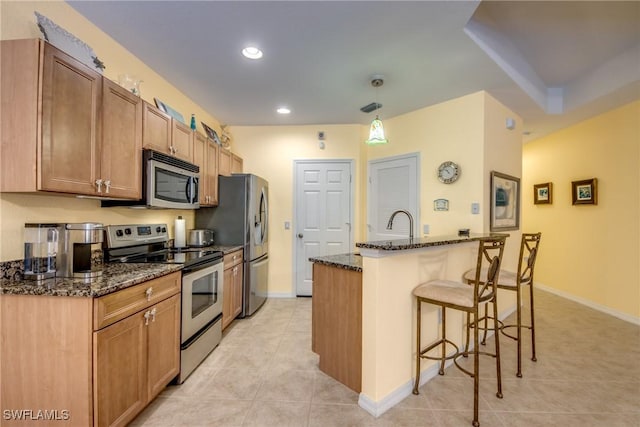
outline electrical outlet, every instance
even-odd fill
[[[479,203],[477,202],[473,202],[471,205],[471,213],[474,214],[479,214],[480,210]]]
[[[423,224],[423,234],[429,234],[429,225],[427,224]]]

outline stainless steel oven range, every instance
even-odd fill
[[[112,225],[106,227],[106,241],[105,262],[144,263],[174,263],[183,264],[182,280],[181,369],[178,380],[181,384],[218,344],[221,338],[223,277],[223,252],[203,248],[186,248],[176,249],[168,247],[167,224],[135,224],[133,225]]]

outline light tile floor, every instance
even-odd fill
[[[357,405],[358,395],[318,370],[318,356],[311,352],[311,298],[269,300],[252,318],[236,320],[225,332],[222,342],[183,385],[169,387],[134,420],[133,426],[212,426],[219,427],[242,426],[332,427],[407,426],[471,426],[473,401],[472,380],[454,367],[449,367],[443,376],[437,376],[422,387],[418,396],[411,395],[376,420]],[[523,378],[516,378],[516,342],[506,338],[501,339],[503,387],[504,399],[495,398],[495,365],[493,359],[486,357],[481,362],[480,422],[483,427],[554,426],[599,427],[640,426],[640,327],[596,311],[546,292],[538,291],[536,295],[537,363],[530,360],[530,335],[525,333],[523,360]]]

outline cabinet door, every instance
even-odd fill
[[[103,192],[113,197],[119,197],[133,199],[140,199],[142,180],[141,174],[142,122],[142,99],[107,79],[103,79],[102,148],[100,175],[104,185]]]
[[[240,157],[234,154],[232,154],[231,165],[231,173],[242,173],[243,171],[243,159]]]
[[[211,140],[207,138],[206,149],[206,167],[207,173],[206,180],[206,184],[208,199],[207,204],[211,206],[218,206],[218,165],[219,149],[217,144]]]
[[[172,122],[172,139],[173,155],[188,162],[193,162],[193,132],[190,127],[174,119]]]
[[[233,313],[232,318],[234,319],[241,314],[242,310],[243,283],[243,264],[240,264],[234,267],[234,276],[233,293],[234,291],[233,300]]]
[[[218,171],[219,175],[230,176],[231,174],[231,152],[225,149],[220,148],[219,153],[219,169]]]
[[[147,404],[147,363],[146,330],[144,315],[144,310],[94,333],[94,349],[93,353],[94,367],[94,426],[106,426],[125,425],[135,417]]]
[[[142,134],[143,142],[143,148],[149,148],[167,154],[172,154],[171,149],[171,117],[147,102],[143,101],[143,130]]]
[[[235,267],[224,269],[223,280],[223,302],[222,325],[223,331],[233,320],[233,298],[234,300],[233,286],[234,276],[233,271]]]
[[[79,194],[95,195],[99,164],[98,129],[98,112],[101,99],[102,76],[59,50],[47,44],[44,49],[42,85],[42,129],[41,174],[39,178],[39,189],[43,190]]]
[[[151,318],[147,330],[148,360],[148,389],[147,393],[149,401],[159,394],[170,381],[179,373],[180,365],[180,293],[150,308],[151,312]]]
[[[208,173],[207,166],[207,162],[206,158],[207,154],[206,147],[207,141],[205,137],[196,132],[194,133],[193,152],[193,163],[200,167],[200,175],[199,196],[200,206],[208,206],[208,196],[209,194],[208,181],[206,177]]]

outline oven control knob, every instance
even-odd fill
[[[156,233],[160,233],[162,229],[159,225],[157,228],[156,226]]]
[[[162,227],[162,232],[165,233],[166,233],[167,230],[166,227]]]
[[[131,235],[132,233],[131,229],[130,228],[126,228],[124,231],[126,235]]]
[[[119,229],[120,230],[116,230],[116,236],[118,237],[122,237],[123,235],[123,231]]]

